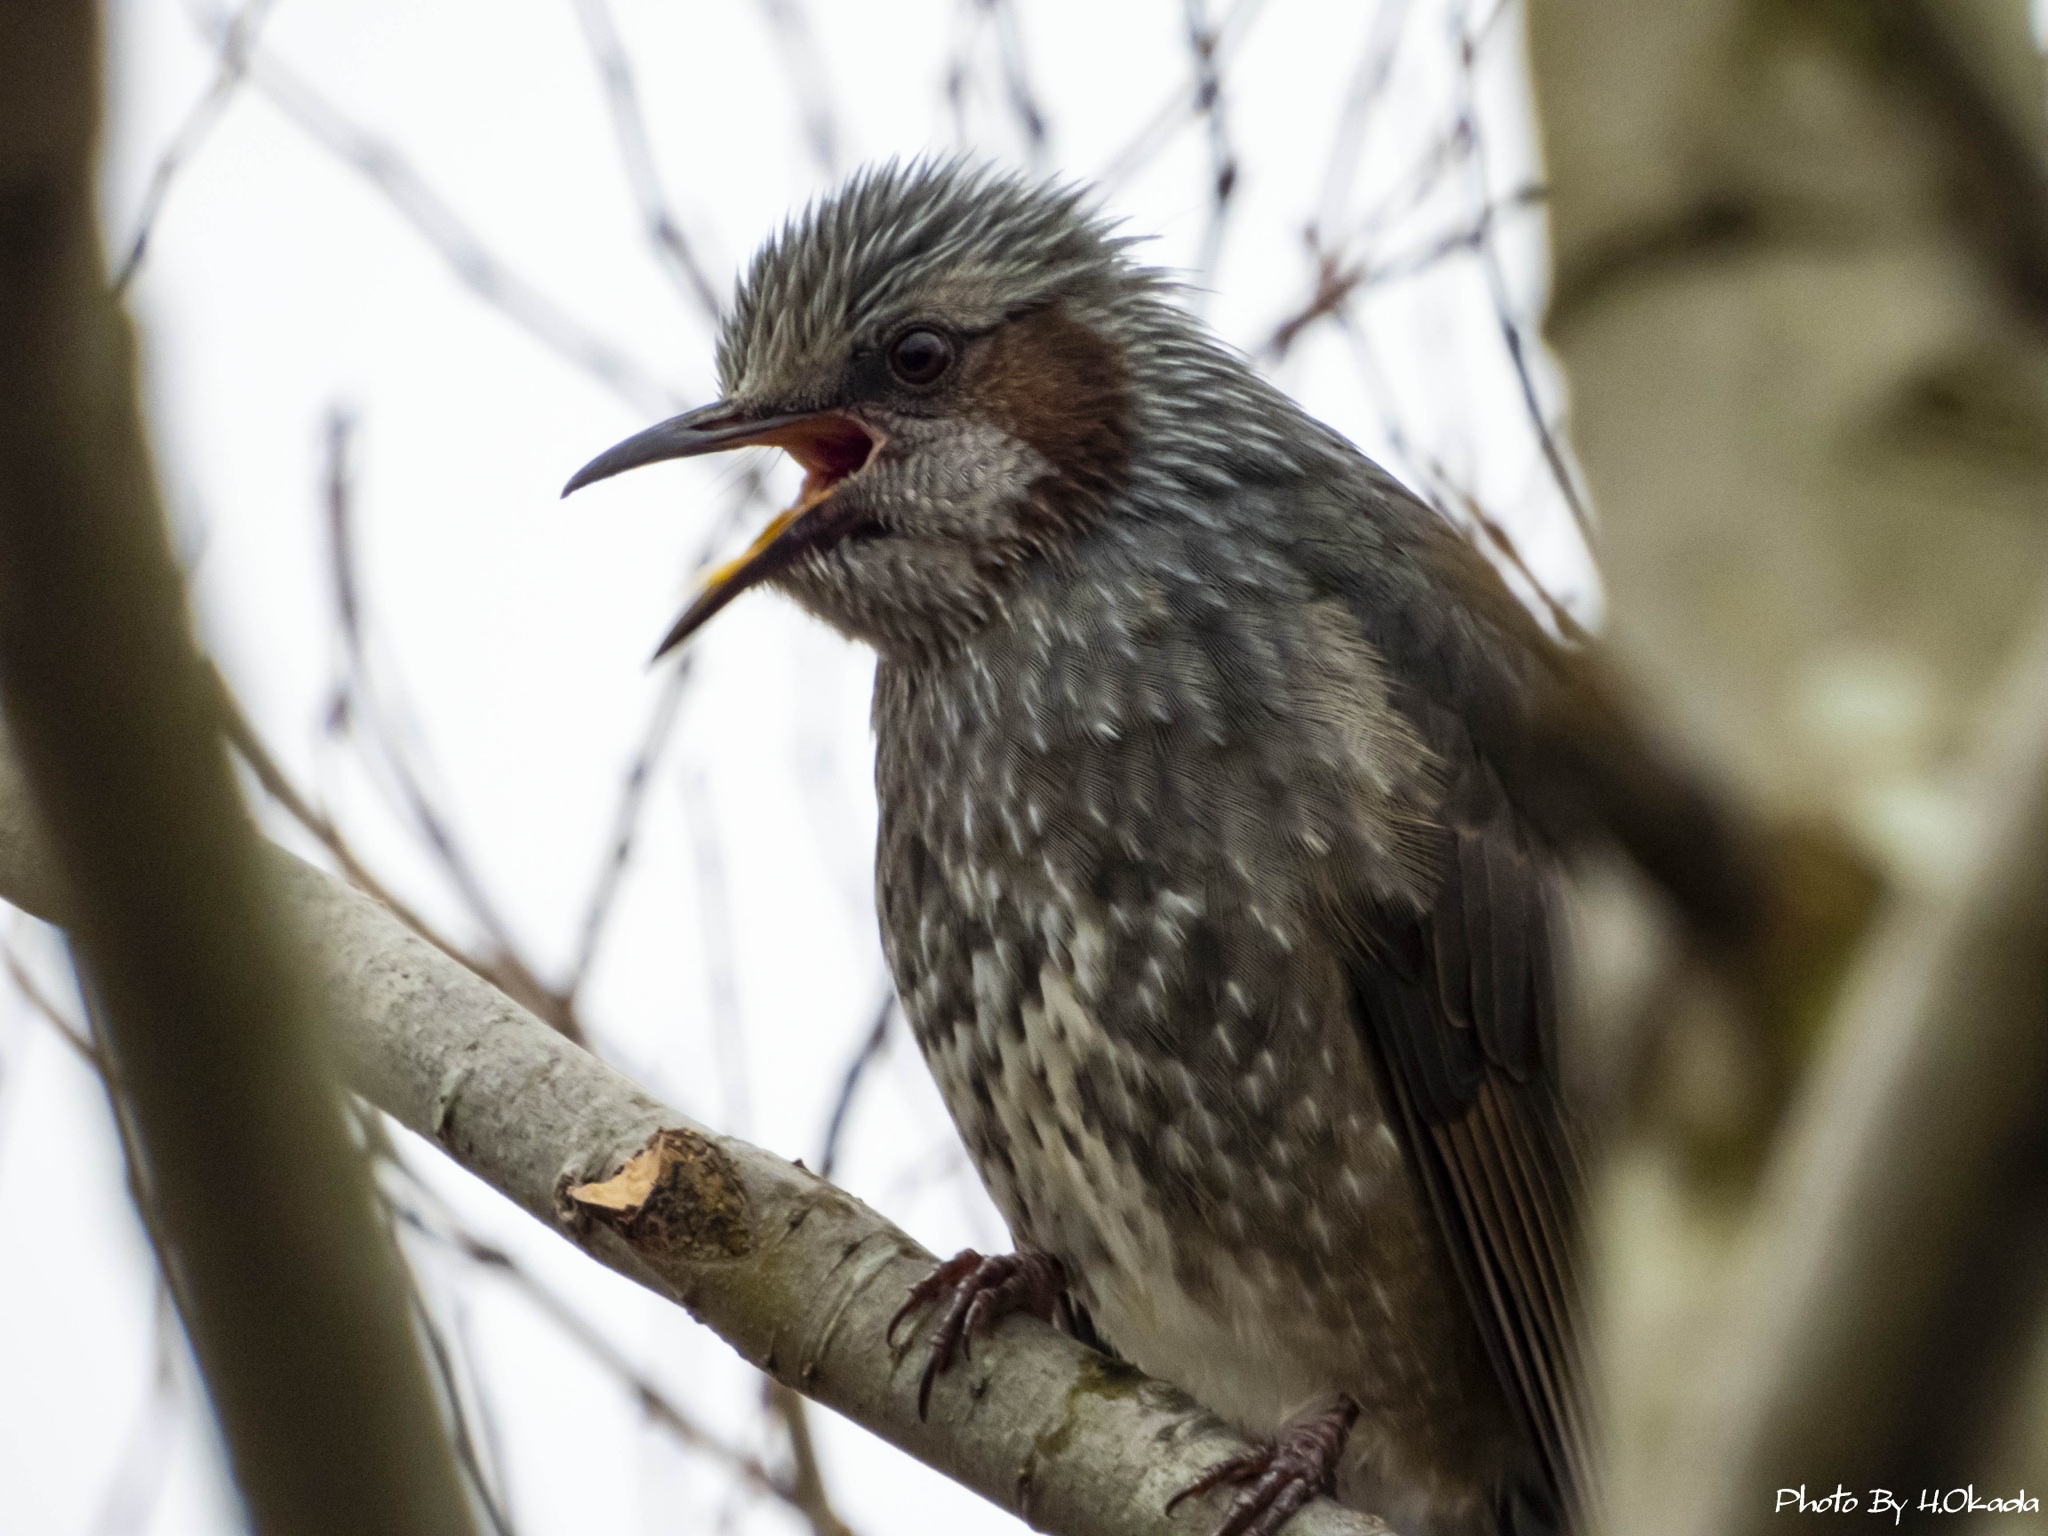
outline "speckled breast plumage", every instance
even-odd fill
[[[1412,1466],[1455,1484],[1460,1464],[1490,1456],[1507,1430],[1478,1340],[1431,1246],[1430,1217],[1401,1154],[1352,1013],[1337,914],[1372,902],[1419,902],[1426,890],[1422,840],[1438,794],[1432,757],[1387,702],[1381,663],[1338,608],[1318,601],[1283,563],[1250,556],[1219,571],[1198,523],[1155,522],[1103,531],[1052,579],[1019,588],[1000,621],[940,659],[881,662],[875,700],[881,821],[877,884],[885,945],[916,1035],[983,1179],[1018,1240],[1058,1255],[1095,1322],[1116,1349],[1256,1434],[1340,1390],[1363,1407],[1353,1460],[1389,1475]]]

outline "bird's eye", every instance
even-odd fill
[[[914,385],[929,384],[941,376],[951,364],[955,351],[950,340],[938,331],[920,328],[909,331],[896,340],[890,351],[890,366],[895,375],[903,382]]]

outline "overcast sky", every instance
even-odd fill
[[[339,651],[322,500],[323,450],[335,412],[351,420],[353,507],[375,695],[526,956],[549,977],[571,964],[625,771],[669,676],[646,661],[690,581],[733,496],[737,464],[665,465],[559,502],[563,478],[599,448],[711,392],[710,327],[645,241],[586,34],[568,0],[279,0],[258,35],[255,69],[173,180],[132,291],[162,483],[193,573],[198,624],[268,741],[397,889],[467,940],[478,926],[363,756],[326,730]],[[811,52],[778,40],[772,6],[620,0],[615,10],[661,182],[719,299],[758,238],[863,161],[956,148],[1104,186],[1103,200],[1233,342],[1256,351],[1314,288],[1302,231],[1314,220],[1343,258],[1398,273],[1474,223],[1476,209],[1537,184],[1512,5],[1484,29],[1476,75],[1485,154],[1450,156],[1419,196],[1404,193],[1457,117],[1456,5],[1240,0],[1222,39],[1223,141],[1241,169],[1219,245],[1209,221],[1218,139],[1192,115],[1188,9],[1175,0],[815,4]],[[742,599],[691,646],[692,679],[583,1003],[601,1050],[689,1114],[814,1162],[841,1073],[885,994],[871,901],[870,660],[770,594]],[[155,1288],[96,1081],[30,1011],[6,1004],[0,1024],[0,1531],[214,1533],[238,1528],[181,1352],[168,1399],[152,1391]],[[1540,209],[1500,211],[1489,243],[1360,290],[1347,331],[1314,329],[1275,374],[1320,414],[1409,477],[1454,481],[1515,530],[1544,581],[1592,612],[1584,557],[1532,433],[1494,300],[1527,321],[1541,293]],[[796,1523],[648,1425],[629,1394],[511,1288],[422,1248],[426,1289],[487,1405],[486,1450],[524,1534],[792,1530]],[[757,1378],[681,1314],[602,1271],[416,1147],[411,1160],[476,1229],[513,1249],[648,1374],[721,1431],[755,1444]],[[1007,1246],[906,1036],[898,1033],[855,1110],[842,1180],[934,1249]],[[153,169],[219,67],[210,14],[167,0],[115,0],[104,209],[111,263],[126,253]],[[852,1428],[820,1415],[828,1482],[861,1533],[1016,1530],[1013,1523]],[[1332,155],[1364,62],[1392,44],[1385,82],[1350,154]],[[22,919],[12,943],[39,975],[58,974],[53,938]],[[626,362],[609,384],[535,331]],[[1017,107],[1016,64],[1049,132],[1034,148]],[[361,164],[425,190],[403,206]],[[477,285],[512,293],[527,323],[509,317]]]

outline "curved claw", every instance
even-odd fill
[[[1065,1270],[1057,1258],[1033,1249],[987,1257],[969,1248],[946,1261],[913,1287],[885,1330],[885,1340],[893,1346],[900,1323],[931,1302],[944,1296],[947,1303],[935,1329],[919,1384],[918,1407],[920,1420],[927,1417],[932,1389],[938,1375],[952,1364],[956,1348],[963,1358],[971,1358],[971,1338],[988,1333],[1002,1317],[1022,1310],[1050,1322],[1065,1285]]]
[[[1276,1536],[1283,1524],[1312,1498],[1333,1492],[1338,1461],[1359,1409],[1349,1398],[1341,1398],[1329,1409],[1289,1427],[1267,1444],[1218,1464],[1175,1494],[1164,1507],[1169,1515],[1181,1502],[1227,1484],[1248,1484],[1232,1503],[1214,1536]]]
[[[912,1286],[903,1303],[891,1318],[885,1330],[885,1342],[893,1347],[896,1342],[896,1334],[901,1324],[935,1297],[954,1286],[983,1262],[982,1256],[976,1250],[967,1249],[938,1265],[932,1273]]]

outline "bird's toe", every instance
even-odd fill
[[[943,1303],[920,1378],[918,1404],[920,1419],[927,1416],[934,1380],[951,1365],[956,1351],[964,1358],[969,1356],[972,1336],[987,1334],[1001,1318],[1022,1311],[1050,1323],[1067,1286],[1064,1267],[1055,1256],[1028,1247],[1013,1254],[985,1256],[969,1248],[942,1263],[928,1276],[915,1284],[887,1327],[884,1337],[893,1345],[900,1324],[920,1310],[934,1303]]]
[[[1221,1463],[1175,1494],[1165,1507],[1168,1514],[1184,1500],[1227,1485],[1241,1487],[1214,1536],[1276,1536],[1287,1520],[1312,1498],[1333,1492],[1338,1465],[1346,1439],[1360,1410],[1350,1398],[1339,1398],[1331,1407],[1292,1424],[1267,1444]]]

